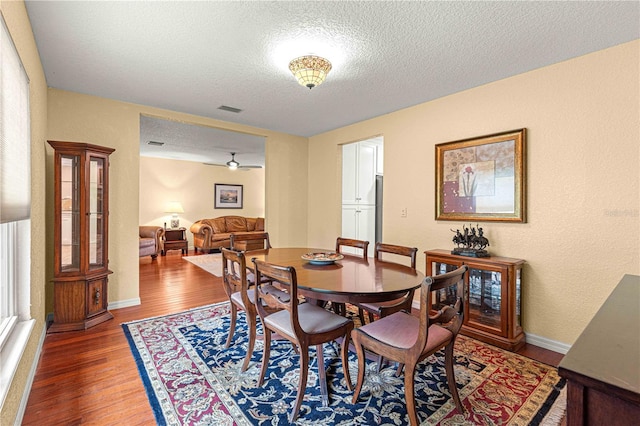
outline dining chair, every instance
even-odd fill
[[[281,266],[253,259],[257,282],[257,310],[263,325],[264,333],[264,346],[262,364],[258,385],[262,387],[270,356],[271,332],[290,341],[298,349],[300,358],[300,370],[297,397],[289,417],[291,424],[297,418],[306,388],[309,360],[309,346],[316,346],[316,351],[319,381],[324,406],[328,406],[328,395],[323,353],[323,343],[342,338],[341,357],[346,383],[349,390],[353,390],[348,367],[348,352],[350,337],[354,324],[351,320],[328,311],[314,304],[306,302],[299,305],[296,270],[292,266]],[[271,284],[262,282],[265,278],[282,285],[288,289],[288,294]],[[265,306],[280,310],[269,314]]]
[[[369,322],[374,322],[374,316],[381,318],[402,310],[410,314],[415,290],[410,290],[401,297],[393,300],[380,302],[360,303],[354,304],[358,309],[358,314],[362,325],[366,324],[363,312],[367,312]],[[400,256],[409,257],[409,265],[412,269],[416,270],[416,260],[417,248],[413,247],[408,247],[377,242],[374,248],[374,258],[378,261],[390,262],[389,257],[395,260]],[[383,356],[378,356],[378,370],[382,368]],[[390,256],[383,256],[386,254]]]
[[[335,249],[336,253],[343,253],[342,247],[349,247],[361,250],[362,254],[361,255],[363,259],[367,260],[368,256],[368,249],[369,241],[353,239],[338,237],[336,240],[336,247]],[[346,303],[341,303],[331,302],[331,308],[334,312],[339,314],[346,317]]]
[[[253,232],[249,233],[232,233],[230,236],[230,249],[235,250],[246,251],[268,249],[272,247],[269,238],[268,232]]]
[[[448,387],[459,413],[464,414],[464,409],[460,400],[456,386],[453,361],[453,351],[455,340],[462,325],[464,313],[464,278],[468,266],[464,265],[453,271],[440,275],[426,277],[421,284],[420,312],[419,317],[400,311],[353,330],[352,339],[358,358],[358,378],[352,401],[356,404],[364,382],[366,357],[365,349],[401,364],[395,374],[400,375],[404,367],[404,382],[407,411],[411,425],[419,425],[414,392],[414,377],[418,363],[443,348],[445,355],[445,368]],[[429,311],[429,300],[431,293],[454,287],[456,296],[450,303],[434,306],[438,311],[431,315]]]
[[[403,297],[389,301],[370,303],[359,303],[355,305],[359,308],[359,316],[362,324],[365,325],[363,310],[368,313],[369,322],[374,321],[374,315],[381,318],[396,312],[403,310],[410,313],[414,294],[414,289],[406,293]],[[389,262],[391,260],[383,256],[385,253],[394,256],[394,261],[397,256],[409,257],[409,265],[412,269],[416,269],[416,256],[418,249],[414,247],[408,247],[377,242],[374,249],[374,258],[379,261]]]
[[[223,286],[229,300],[231,310],[229,332],[225,347],[228,349],[234,336],[238,309],[245,311],[248,328],[248,345],[246,354],[241,369],[243,373],[248,367],[254,348],[257,335],[257,311],[255,305],[255,289],[250,287],[254,285],[253,281],[248,278],[245,255],[246,254],[221,247],[223,262]]]
[[[362,257],[367,260],[368,253],[368,249],[369,241],[367,241],[338,237],[336,241],[336,247],[335,251],[338,253],[342,253],[342,247],[349,247],[358,249],[362,250]]]

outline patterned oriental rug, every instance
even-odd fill
[[[271,359],[263,387],[257,386],[263,342],[258,340],[249,370],[240,372],[247,342],[247,327],[243,311],[238,318],[234,344],[228,349],[224,349],[229,323],[229,305],[225,302],[165,316],[130,322],[122,325],[135,359],[158,425],[288,425],[288,415],[296,396],[299,372],[297,356],[288,340],[272,342]],[[425,360],[416,377],[416,399],[420,421],[425,425],[558,425],[565,410],[565,384],[554,368],[460,335],[455,350],[455,370],[459,393],[466,411],[464,415],[457,412],[446,386],[443,355],[439,353]],[[351,404],[352,392],[346,388],[337,343],[324,345],[325,364],[331,404],[323,408],[319,389],[316,357],[312,353],[306,394],[296,425],[408,425],[403,390],[403,377],[395,377],[395,368],[387,367],[377,373],[375,361],[368,362],[364,386],[359,402]],[[352,352],[349,361],[350,374],[354,381],[357,376],[357,356]]]

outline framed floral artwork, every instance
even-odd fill
[[[436,220],[485,221],[518,222],[526,223],[526,160],[525,156],[526,128],[505,132],[435,145],[436,151]]]
[[[214,208],[219,209],[243,209],[243,185],[227,184],[215,184],[215,203]]]

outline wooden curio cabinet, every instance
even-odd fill
[[[115,149],[84,143],[47,141],[55,149],[54,160],[54,179],[55,183],[54,196],[54,319],[47,332],[57,332],[87,329],[114,317],[107,309],[108,297],[108,275],[112,273],[108,268],[108,198],[109,156]]]
[[[462,265],[468,265],[468,273],[465,279],[465,297],[464,320],[461,333],[477,339],[511,351],[516,351],[524,345],[525,339],[521,324],[521,312],[522,268],[524,260],[501,257],[490,257],[478,258],[455,255],[446,250],[432,250],[425,252],[426,258],[426,271],[428,276],[437,275],[451,271]],[[432,306],[436,306],[447,299],[447,294],[435,294],[431,300]]]

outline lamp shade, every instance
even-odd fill
[[[325,79],[332,67],[331,63],[327,60],[321,57],[311,55],[307,55],[292,60],[289,65],[290,70],[301,85],[309,88],[310,89],[322,83]]]
[[[183,207],[182,206],[180,202],[174,201],[172,201],[168,203],[165,209],[166,214],[167,213],[184,213]]]

